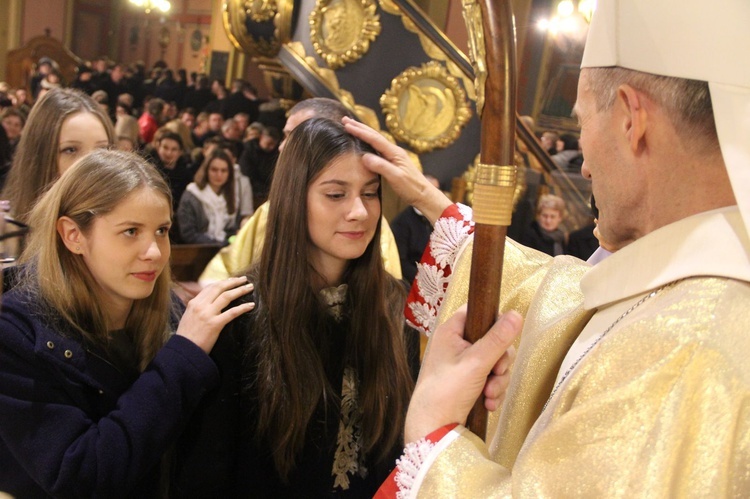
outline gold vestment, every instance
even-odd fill
[[[692,217],[650,234],[602,262],[602,280],[591,287],[596,268],[569,257],[548,258],[510,241],[506,245],[501,310],[516,309],[526,317],[513,374],[501,415],[490,422],[490,447],[461,426],[419,471],[413,491],[420,497],[750,497],[750,363],[746,359],[750,346],[750,246],[735,207]],[[593,315],[612,307],[618,307],[616,316],[621,318],[590,351],[574,355],[580,362],[560,386],[544,410],[565,356]],[[470,254],[468,250],[460,254],[437,321],[444,322],[467,298]],[[586,303],[600,301],[595,309],[585,308],[581,279],[594,291],[612,295],[613,302],[586,295]],[[628,312],[621,307],[656,290],[656,294]]]

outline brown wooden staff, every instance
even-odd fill
[[[516,55],[514,27],[510,0],[479,0],[472,8],[473,0],[464,0],[464,12],[469,30],[473,36],[472,57],[477,75],[478,111],[481,115],[481,145],[480,164],[477,169],[473,203],[475,228],[468,300],[468,316],[465,331],[467,340],[474,342],[483,336],[496,320],[499,302],[505,240],[512,213],[516,171],[514,163],[516,106],[515,59]],[[480,396],[467,420],[467,427],[480,437],[486,438],[487,412],[484,406],[484,397]],[[482,43],[486,56],[482,62]],[[476,32],[481,22],[482,33]],[[484,96],[484,106],[482,107],[482,89]],[[477,20],[480,11],[481,21]],[[474,8],[473,22],[471,12]]]

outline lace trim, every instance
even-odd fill
[[[396,495],[396,499],[406,499],[410,497],[412,488],[420,469],[435,445],[432,441],[423,438],[415,442],[408,443],[404,449],[404,453],[396,462],[398,470],[394,478],[399,490]]]
[[[471,220],[472,214],[471,209],[463,205],[459,204],[448,207],[435,224],[427,250],[418,266],[418,272],[405,311],[408,323],[429,337],[435,329],[438,312],[445,295],[458,252],[474,229],[474,224]]]
[[[357,474],[362,478],[366,477],[368,472],[364,464],[364,457],[361,453],[361,445],[362,431],[361,426],[362,414],[361,409],[358,405],[358,396],[357,377],[355,371],[350,367],[346,367],[342,383],[341,416],[337,438],[337,447],[334,458],[332,474],[335,478],[333,487],[348,491],[350,483],[349,474],[353,475]]]

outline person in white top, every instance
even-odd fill
[[[196,173],[194,181],[188,185],[180,201],[177,213],[177,222],[182,242],[190,244],[226,244],[229,237],[237,231],[237,210],[233,162],[231,158],[224,150],[217,148],[208,155]]]

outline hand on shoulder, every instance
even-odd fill
[[[194,343],[207,353],[211,351],[218,338],[220,332],[229,322],[243,314],[252,310],[256,304],[252,302],[247,302],[226,309],[233,301],[253,291],[253,284],[248,282],[245,276],[226,279],[209,285],[193,298],[189,302],[178,327],[176,334],[185,337]]]

